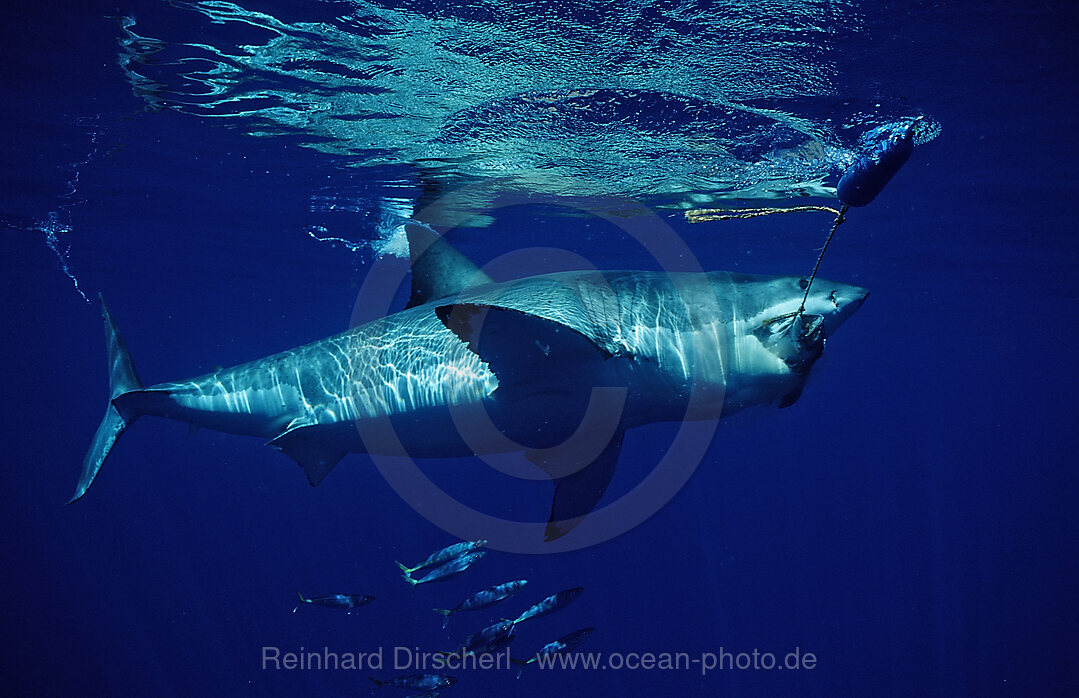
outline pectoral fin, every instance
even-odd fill
[[[555,490],[550,518],[545,533],[545,541],[553,541],[565,535],[580,523],[595,507],[601,499],[613,477],[623,441],[624,431],[617,431],[604,450],[589,464],[570,474],[554,480]],[[549,473],[565,472],[571,469],[573,464],[551,462],[550,455],[557,450],[548,449],[544,451],[532,451],[528,453],[528,458]]]
[[[318,485],[341,459],[346,455],[348,451],[311,437],[309,430],[314,427],[309,425],[289,429],[267,443],[296,461],[304,470],[312,487]]]
[[[782,398],[777,406],[781,409],[789,407],[795,404],[801,396],[803,391],[803,386],[800,385]]]

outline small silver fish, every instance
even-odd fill
[[[554,654],[566,651],[571,651],[576,648],[581,644],[594,632],[595,628],[589,627],[574,632],[560,638],[544,646],[533,655],[533,657],[527,660],[522,660],[511,658],[514,663],[522,667],[537,661],[540,656]]]
[[[559,592],[542,600],[526,610],[515,620],[510,622],[514,625],[516,625],[527,620],[547,615],[563,608],[577,598],[583,591],[583,587],[578,587]]]
[[[453,609],[445,609],[435,608],[434,611],[444,616],[443,627],[446,627],[449,616],[459,612],[477,610],[489,607],[505,599],[514,594],[527,584],[527,580],[515,580],[479,591],[459,603]]]
[[[421,569],[441,564],[452,559],[477,550],[485,546],[488,541],[482,540],[460,542],[430,554],[424,561],[413,567],[408,567],[398,561],[397,564],[405,575],[410,575],[414,572]]]
[[[464,652],[467,654],[484,655],[497,653],[506,648],[514,640],[515,635],[510,632],[506,632],[479,642],[475,642],[472,648]]]
[[[419,580],[413,579],[407,572],[403,574],[405,580],[413,586],[419,584],[445,580],[463,572],[470,566],[484,555],[486,551],[478,550],[455,558],[437,567]]]
[[[476,652],[489,646],[492,642],[497,641],[501,638],[507,638],[512,639],[512,631],[513,627],[512,623],[505,621],[500,621],[489,626],[467,637],[462,647],[462,652]]]
[[[508,621],[503,620],[489,626],[467,637],[461,647],[456,650],[435,653],[442,656],[475,654],[480,655],[496,652],[506,647],[515,637],[512,633],[512,624]]]
[[[336,594],[324,596],[312,597],[305,597],[297,590],[297,594],[301,603],[317,605],[329,608],[344,609],[350,614],[354,609],[367,604],[373,601],[375,597],[365,594]],[[298,610],[299,604],[293,610],[293,614]]]
[[[424,690],[429,693],[437,689],[447,687],[456,683],[457,679],[451,676],[432,674],[414,674],[381,681],[372,677],[368,677],[379,688],[386,686]]]

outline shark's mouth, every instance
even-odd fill
[[[754,333],[764,346],[783,361],[795,374],[805,375],[823,352],[824,344],[824,315],[794,312],[778,316],[765,321]]]

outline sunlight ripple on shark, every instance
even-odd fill
[[[800,313],[803,279],[714,272],[703,274],[636,271],[584,271],[551,273],[496,283],[425,225],[407,225],[412,261],[412,295],[407,309],[302,347],[184,381],[143,386],[107,307],[102,300],[108,346],[111,398],[84,462],[73,502],[85,494],[120,435],[140,415],[162,416],[224,432],[256,436],[297,461],[315,486],[347,452],[380,453],[383,448],[370,425],[388,423],[410,456],[421,458],[451,457],[521,450],[555,481],[555,496],[546,533],[547,541],[564,536],[596,506],[611,480],[626,429],[651,422],[717,418],[754,405],[788,406],[796,401],[826,341],[861,304],[869,292],[862,288],[818,279]],[[579,429],[588,416],[594,388],[616,388],[620,397],[601,429]],[[585,430],[593,441],[575,450],[558,447]],[[470,416],[478,414],[489,428],[470,428]]]

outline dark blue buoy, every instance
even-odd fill
[[[845,171],[838,184],[837,195],[840,201],[849,206],[860,207],[871,203],[895,174],[909,158],[914,148],[915,121],[901,125],[893,124],[876,129],[866,134],[863,140],[872,144],[860,153],[855,162]]]

